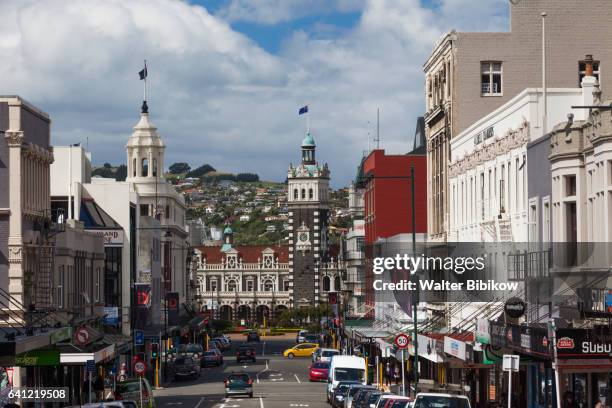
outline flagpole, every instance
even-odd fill
[[[144,78],[144,92],[143,101],[146,101],[147,99],[147,84],[146,86],[148,73],[147,71],[146,60],[145,58],[144,63],[144,69],[145,73]]]

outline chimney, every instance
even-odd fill
[[[587,54],[585,57],[585,76],[593,77],[593,58],[592,54]]]

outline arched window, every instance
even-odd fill
[[[143,159],[142,160],[141,175],[142,177],[146,177],[148,174],[148,159],[145,158]]]
[[[336,276],[334,280],[334,291],[340,291],[341,289],[341,281],[339,276]]]
[[[133,177],[136,177],[137,173],[137,161],[135,157],[133,160],[132,168],[133,170]]]
[[[330,290],[330,282],[331,284],[330,277],[328,276],[324,276],[323,279],[323,291],[329,292]]]
[[[301,194],[301,198],[304,199],[306,198],[306,190],[303,188],[302,187]]]
[[[272,292],[274,289],[274,284],[272,280],[270,279],[268,279],[264,281],[263,286],[263,290],[266,292]]]
[[[314,193],[313,194],[313,190],[311,187],[309,190],[309,199],[313,199]]]
[[[153,169],[152,167],[153,173],[153,177],[157,177],[157,159],[153,159]]]
[[[234,279],[230,280],[226,283],[226,291],[230,292],[234,292],[237,291],[237,284],[236,280],[232,280]]]
[[[295,200],[299,199],[299,194],[298,189],[294,189],[294,199],[297,199]]]

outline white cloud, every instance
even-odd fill
[[[231,0],[217,12],[218,16],[232,22],[241,21],[263,24],[273,24],[290,21],[315,14],[327,14],[335,11],[340,12],[352,12],[361,10],[366,0]]]
[[[297,107],[310,103],[312,130],[319,147],[318,158],[330,164],[334,186],[346,185],[354,173],[362,152],[368,147],[367,134],[373,131],[377,106],[381,108],[381,146],[394,154],[409,151],[416,117],[424,112],[422,63],[442,32],[451,29],[454,16],[467,15],[462,10],[475,4],[476,0],[445,0],[432,9],[424,7],[418,0],[369,0],[356,27],[333,35],[317,36],[298,30],[285,40],[278,55],[270,55],[245,36],[234,31],[227,22],[203,8],[175,0],[19,0],[0,4],[0,94],[20,94],[52,115],[54,145],[87,141],[96,163],[125,161],[124,145],[137,118],[143,86],[136,75],[146,57],[149,65],[149,102],[152,117],[167,145],[167,164],[183,160],[195,165],[209,163],[222,170],[256,172],[266,179],[284,180],[287,164],[299,160],[298,147],[305,129],[304,118],[297,117]],[[478,20],[460,19],[462,30],[484,29],[499,16],[503,1],[495,0],[497,7],[480,8]],[[299,2],[282,1],[268,4],[306,4],[306,0]],[[336,1],[335,5],[349,7],[351,0]]]

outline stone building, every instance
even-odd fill
[[[448,239],[450,194],[447,167],[452,158],[450,140],[466,129],[477,120],[505,104],[526,88],[542,87],[542,12],[546,12],[547,88],[574,88],[580,85],[585,69],[585,53],[597,55],[593,72],[604,84],[612,80],[612,71],[604,69],[612,62],[612,49],[607,46],[612,24],[612,12],[607,1],[524,0],[510,5],[510,32],[466,33],[451,31],[439,40],[424,65],[426,110],[425,116],[428,162],[428,226],[429,242],[443,242]],[[543,104],[540,96],[538,120],[530,125],[545,134],[547,129],[542,129]]]

